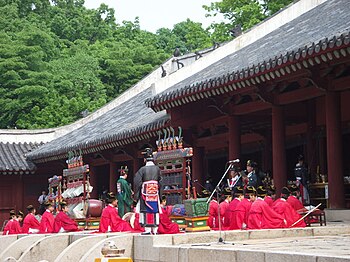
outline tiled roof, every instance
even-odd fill
[[[4,143],[0,142],[0,174],[30,174],[35,172],[36,166],[30,161],[26,160],[26,154],[39,146],[39,144],[29,143]]]
[[[314,8],[249,45],[237,51],[227,55],[226,57],[153,97],[146,100],[146,105],[156,112],[212,96],[219,95],[259,83],[274,79],[301,69],[342,57],[350,55],[349,43],[350,39],[349,33],[350,25],[350,5],[348,0],[329,0]]]
[[[91,153],[128,144],[152,137],[157,137],[156,131],[164,127],[169,120],[169,116],[164,112],[156,113],[144,105],[144,101],[152,95],[152,89],[148,88],[125,102],[105,113],[96,119],[77,129],[40,147],[36,150],[27,155],[29,159],[37,163],[66,158],[69,151],[82,149],[83,154]]]

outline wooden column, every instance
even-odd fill
[[[97,185],[97,177],[96,168],[95,166],[91,166],[91,163],[89,169],[90,170],[89,172],[90,178],[90,182],[91,186],[95,187],[94,188],[91,193],[90,195],[90,199],[91,198],[97,199],[98,198]]]
[[[284,122],[283,111],[282,107],[277,106],[273,106],[272,109],[272,151],[273,171],[273,175],[274,183],[276,187],[278,196],[281,191],[282,187],[286,186],[287,182],[286,154],[285,145],[285,129]]]
[[[112,192],[116,193],[116,183],[119,178],[119,174],[117,164],[114,162],[110,162],[109,182],[109,191]]]
[[[192,178],[193,184],[196,188],[197,193],[199,193],[204,189],[199,185],[204,185],[205,179],[206,174],[205,174],[203,166],[204,166],[204,148],[202,147],[198,147],[194,146],[193,148],[192,167]],[[194,181],[198,180],[197,181],[197,182]]]
[[[238,116],[230,116],[228,121],[229,131],[229,150],[228,160],[240,159],[241,149],[241,140],[240,125],[240,121]]]
[[[344,208],[345,204],[344,192],[343,169],[342,139],[341,132],[341,121],[340,102],[340,98],[339,93],[333,92],[327,92],[325,101],[326,105],[326,123],[327,145],[328,184],[329,202],[329,208]]]

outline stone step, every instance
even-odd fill
[[[4,261],[6,258],[11,257],[15,258],[17,261],[27,248],[28,249],[31,246],[37,241],[45,238],[45,235],[19,235],[18,239],[7,246],[0,254],[0,261]]]

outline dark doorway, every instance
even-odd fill
[[[214,187],[217,185],[224,173],[227,167],[226,165],[227,163],[227,157],[218,155],[219,156],[208,156],[207,160],[208,165],[207,172],[205,179],[206,179],[209,177],[210,177],[212,181],[211,182]],[[224,178],[223,183],[227,182],[226,181]]]
[[[105,190],[109,191],[109,177],[110,167],[108,163],[107,165],[95,166],[96,170],[97,182],[94,189],[97,193],[99,198],[101,197],[103,191]]]

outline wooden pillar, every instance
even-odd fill
[[[316,174],[316,168],[317,164],[316,162],[318,155],[316,151],[316,142],[315,138],[316,124],[315,104],[315,100],[310,100],[307,105],[308,109],[308,113],[307,134],[307,138],[306,151],[307,149],[306,156],[306,161],[308,165],[310,174],[313,176]]]
[[[94,188],[90,194],[90,197],[96,199],[98,198],[97,183],[97,176],[96,167],[90,165],[89,169],[90,181],[91,186],[93,186],[93,188]]]
[[[192,167],[192,176],[193,186],[195,186],[198,193],[202,191],[203,189],[200,185],[204,185],[206,174],[203,167],[204,165],[204,148],[202,147],[198,147],[194,146],[193,148]]]
[[[326,105],[326,123],[327,145],[328,186],[329,200],[329,208],[344,208],[345,204],[344,188],[343,173],[343,162],[342,147],[341,124],[340,99],[339,93],[333,92],[327,92],[325,101]]]
[[[241,151],[241,140],[240,125],[240,121],[238,116],[230,116],[229,119],[228,123],[229,129],[229,151],[228,160],[232,160],[241,158],[240,157]]]
[[[109,182],[109,191],[112,192],[116,193],[116,183],[119,178],[119,174],[117,166],[118,165],[114,162],[110,162]]]
[[[277,106],[273,106],[272,109],[272,149],[273,171],[273,177],[277,192],[278,196],[281,191],[282,187],[286,186],[287,182],[286,154],[285,145],[285,129],[284,122],[283,111],[282,107]]]

